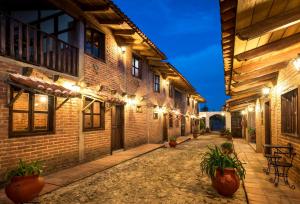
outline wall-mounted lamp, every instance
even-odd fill
[[[254,107],[251,105],[249,106],[248,107],[248,112],[253,112],[254,111]]]
[[[300,71],[300,54],[298,54],[297,59],[296,57],[293,61],[293,64],[297,71]]]
[[[120,49],[123,54],[126,52],[126,47],[125,46],[121,46]]]
[[[268,87],[264,87],[262,90],[262,94],[265,96],[269,95],[270,91],[270,88]]]
[[[78,85],[70,83],[71,82],[65,82],[63,83],[63,87],[64,87],[72,91],[73,92],[80,92],[81,89]]]
[[[242,115],[246,115],[246,111],[244,110],[242,110],[241,113]]]
[[[225,116],[225,113],[223,112],[220,114],[223,116]]]

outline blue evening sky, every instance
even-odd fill
[[[219,9],[218,0],[113,0],[127,16],[167,55],[167,60],[173,64],[192,84],[202,96],[206,98],[209,110],[220,110],[225,101],[225,94],[223,66],[221,48],[221,41]]]

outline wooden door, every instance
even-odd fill
[[[122,149],[124,146],[124,106],[120,105],[113,105],[112,108],[111,112],[112,116],[111,135],[111,139],[112,151]]]
[[[185,134],[185,127],[186,121],[185,120],[185,116],[182,116],[181,119],[181,136],[184,136]]]
[[[168,134],[167,119],[167,114],[164,114],[163,117],[163,141],[168,141]]]
[[[271,141],[271,115],[270,106],[270,102],[266,102],[265,105],[264,109],[265,111],[265,144],[269,144],[273,143]],[[270,150],[266,150],[266,153],[270,153]]]
[[[232,112],[231,115],[231,128],[232,136],[235,137],[242,137],[242,127],[241,123],[242,121],[242,117],[240,112],[236,111],[237,112]]]

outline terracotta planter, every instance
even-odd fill
[[[8,198],[14,202],[15,203],[22,203],[31,201],[38,196],[41,191],[45,185],[44,178],[39,176],[17,176],[12,178],[10,183],[5,187],[5,192]]]
[[[220,169],[217,169],[216,173],[216,177],[212,178],[212,185],[219,194],[227,197],[232,196],[238,189],[240,185],[240,181],[238,176],[237,175],[235,170],[233,169],[224,169],[224,174],[223,176]]]
[[[169,146],[173,148],[175,148],[177,144],[177,142],[175,141],[169,141]]]
[[[198,133],[193,133],[193,137],[195,140],[198,136]]]

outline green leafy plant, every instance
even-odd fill
[[[200,128],[201,130],[205,129],[205,121],[201,119],[200,120]]]
[[[171,136],[170,138],[169,136],[169,141],[171,141],[176,142],[177,138],[176,136]]]
[[[24,162],[21,158],[17,167],[18,168],[8,171],[5,176],[5,180],[8,181],[12,178],[16,176],[23,176],[40,175],[42,172],[42,166],[41,162],[37,161],[32,161],[34,162],[28,163]]]
[[[256,133],[256,132],[255,128],[250,127],[249,129],[248,127],[248,134],[251,135],[255,135]]]
[[[246,172],[240,160],[234,155],[224,154],[217,145],[213,148],[214,147],[208,147],[208,151],[202,156],[200,165],[202,173],[206,173],[207,175],[211,177],[215,177],[216,171],[218,169],[220,169],[222,174],[224,173],[224,169],[226,168],[230,168],[235,169],[240,179],[244,179],[245,177]]]

